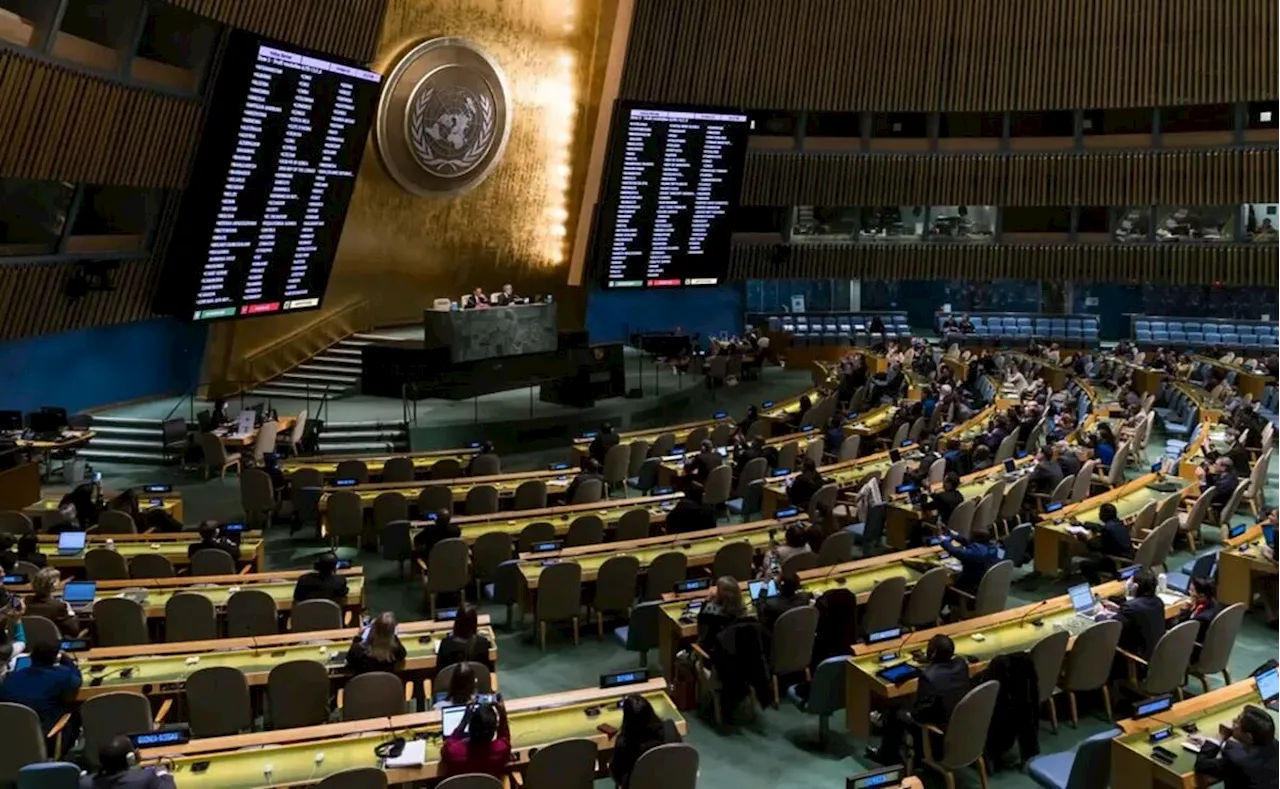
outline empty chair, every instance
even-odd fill
[[[574,645],[578,645],[582,587],[581,566],[573,562],[561,562],[543,568],[539,574],[538,591],[535,614],[540,646],[545,651],[546,643],[547,623],[568,620],[572,621]]]
[[[685,553],[680,551],[668,551],[656,557],[646,569],[645,600],[657,600],[664,594],[672,591],[676,583],[685,579],[687,570],[687,557]]]
[[[805,605],[785,611],[776,621],[772,629],[770,667],[775,698],[779,698],[778,677],[807,672],[810,664],[819,614],[815,606]]]
[[[928,571],[916,582],[907,599],[901,618],[902,623],[916,629],[932,627],[937,625],[950,576],[950,572],[945,567],[934,567]]]
[[[197,434],[196,441],[201,450],[202,460],[202,465],[205,470],[205,477],[207,480],[216,469],[223,479],[228,468],[234,467],[238,473],[241,469],[241,459],[239,455],[229,456],[219,437],[211,433],[203,432]]]
[[[713,560],[712,571],[713,578],[728,576],[738,580],[746,580],[752,577],[754,549],[748,542],[727,542],[718,549]]]
[[[539,509],[547,507],[547,490],[545,481],[538,479],[523,481],[517,488],[514,495],[513,508],[517,510]]]
[[[461,463],[457,458],[443,458],[433,463],[428,472],[428,478],[434,480],[442,480],[455,479],[461,477],[463,471]]]
[[[414,481],[415,475],[415,468],[412,458],[399,456],[390,458],[384,463],[381,478],[383,482],[402,483]]]
[[[485,582],[495,582],[499,565],[512,558],[512,541],[509,534],[499,531],[491,531],[480,535],[471,547],[471,556],[475,581],[477,585],[477,598],[482,600],[481,587]]]
[[[818,555],[810,551],[793,555],[781,564],[781,573],[784,575],[797,575],[808,570],[818,567],[819,563]]]
[[[881,480],[881,485],[882,497],[887,500],[896,494],[896,488],[902,484],[908,464],[906,460],[901,460],[891,465]]]
[[[830,715],[845,708],[846,701],[845,690],[845,681],[847,658],[842,655],[823,660],[814,671],[807,698],[803,698],[797,691],[799,686],[793,686],[788,689],[787,696],[801,711],[819,716],[819,747],[825,747],[830,728]]]
[[[448,778],[437,785],[435,789],[504,789],[504,784],[499,779],[487,774],[473,773],[457,775]]]
[[[1048,703],[1053,731],[1056,733],[1058,724],[1057,711],[1053,698],[1056,684],[1061,673],[1068,645],[1069,633],[1064,630],[1054,632],[1041,639],[1028,652],[1035,668],[1038,682],[1040,704]]]
[[[364,528],[364,508],[360,495],[350,489],[328,493],[325,500],[326,512],[326,533],[335,547],[344,538],[350,537],[359,542]]]
[[[418,493],[417,506],[419,516],[424,518],[430,513],[436,513],[442,511],[453,512],[453,494],[451,488],[445,485],[427,485]]]
[[[134,579],[148,579],[171,578],[175,576],[175,570],[169,559],[162,554],[154,553],[146,553],[133,557],[128,563],[129,576]]]
[[[628,442],[629,450],[628,473],[629,478],[634,478],[638,476],[641,468],[648,456],[650,446],[649,442],[641,439]],[[632,479],[628,479],[628,484],[634,487],[631,483]]]
[[[341,607],[335,602],[327,599],[310,599],[294,605],[290,617],[290,631],[295,632],[309,632],[341,629],[343,625],[343,616]]]
[[[268,676],[266,692],[270,725],[271,729],[287,729],[318,725],[327,721],[329,716],[329,678],[327,668],[316,660],[299,659],[278,664],[272,668]]]
[[[789,442],[780,449],[778,453],[778,467],[790,471],[794,470],[798,453],[798,442]]]
[[[406,708],[405,683],[396,674],[379,671],[374,671],[361,674],[349,680],[344,687],[341,710],[343,720],[355,720],[375,718],[383,718],[403,714]]]
[[[1067,501],[1074,503],[1081,501],[1088,497],[1091,482],[1094,469],[1096,466],[1096,461],[1091,459],[1082,464],[1078,473],[1074,475],[1073,482]]]
[[[378,538],[380,553],[383,558],[397,563],[400,576],[404,577],[404,564],[412,558],[413,550],[411,533],[412,525],[408,519],[396,519],[384,523],[378,532]]]
[[[264,466],[265,454],[275,452],[279,426],[275,420],[266,422],[260,427],[254,440],[250,454],[254,464],[258,466]]]
[[[855,536],[847,530],[840,530],[829,535],[822,541],[817,557],[819,566],[833,566],[851,560],[855,541]]]
[[[84,565],[87,578],[94,581],[127,580],[129,575],[126,559],[117,551],[106,548],[97,548],[87,551],[84,557]]]
[[[887,505],[882,503],[870,507],[865,522],[852,524],[846,529],[854,535],[863,556],[868,556],[878,547],[883,536],[887,513]]]
[[[965,616],[976,617],[995,613],[1005,608],[1011,582],[1013,566],[1012,562],[1006,559],[988,568],[980,582],[975,595],[971,598],[958,588],[955,592],[963,597],[962,608],[966,607]]]
[[[732,481],[732,470],[728,464],[721,464],[709,473],[703,488],[702,502],[704,506],[715,508],[726,504],[730,497]]]
[[[524,774],[524,785],[530,789],[593,789],[598,754],[595,742],[589,739],[569,739],[559,741],[538,749],[532,756]]]
[[[1004,558],[1012,562],[1014,567],[1018,567],[1028,562],[1033,531],[1032,524],[1024,523],[1013,528],[1003,541]]]
[[[115,510],[104,510],[98,515],[97,534],[134,534],[138,532],[133,518],[127,513]]]
[[[605,529],[603,521],[597,514],[587,514],[575,518],[570,524],[564,543],[565,547],[573,547],[603,543]]]
[[[659,617],[661,613],[662,600],[653,600],[636,604],[631,610],[630,618],[627,624],[615,629],[614,636],[627,651],[639,653],[639,666],[647,666],[648,651],[659,647]]]
[[[379,541],[389,524],[395,521],[409,521],[409,503],[401,493],[394,491],[387,491],[378,495],[373,502],[372,511],[374,533]]]
[[[468,471],[468,475],[474,477],[481,477],[497,475],[501,473],[501,463],[500,458],[497,454],[490,452],[482,452],[472,458]]]
[[[1198,654],[1189,669],[1189,674],[1199,679],[1205,693],[1209,693],[1208,675],[1221,673],[1225,684],[1232,684],[1228,669],[1228,662],[1234,645],[1239,633],[1247,607],[1240,602],[1227,607],[1218,613],[1211,622],[1207,630]]]
[[[521,532],[517,539],[517,551],[521,553],[529,552],[535,544],[556,540],[556,530],[554,524],[549,522],[539,521],[527,525]]]
[[[385,789],[388,785],[387,775],[385,771],[377,767],[355,767],[340,770],[329,775],[316,784],[316,789]]]
[[[111,597],[97,600],[93,605],[93,612],[96,647],[111,647],[147,644],[149,640],[145,611],[139,603],[132,599],[120,597]]]
[[[980,502],[977,498],[970,498],[964,500],[954,508],[947,522],[947,529],[967,539],[972,531],[972,526],[977,507]]]
[[[59,645],[63,636],[58,626],[51,620],[43,616],[27,615],[22,617],[21,621],[26,637],[26,643],[29,651],[37,644],[51,644],[55,646]]]
[[[335,478],[341,480],[352,479],[356,480],[357,484],[366,484],[369,480],[369,475],[367,467],[363,461],[355,459],[341,460],[336,467]]]
[[[210,576],[231,575],[236,573],[236,561],[228,552],[215,548],[206,548],[197,551],[191,558],[189,572],[190,576]]]
[[[128,691],[116,691],[89,697],[79,707],[84,736],[84,756],[92,768],[98,766],[98,755],[101,747],[118,736],[150,731],[155,726],[149,699],[140,693]]]
[[[620,542],[648,538],[650,534],[650,512],[646,509],[635,509],[624,512],[617,521],[615,528],[615,539]]]
[[[211,640],[219,638],[217,615],[213,602],[207,596],[193,592],[180,592],[171,596],[165,606],[165,635],[168,642]]]
[[[38,762],[25,765],[16,773],[16,789],[79,789],[81,768],[72,762]],[[14,776],[5,775],[4,762],[0,761],[0,782],[8,786],[14,786]]]
[[[657,456],[644,459],[634,477],[628,479],[628,486],[647,495],[657,484],[659,473],[662,467],[662,458]]]
[[[241,474],[239,482],[242,506],[246,516],[246,521],[255,528],[263,528],[269,525],[277,507],[272,479],[266,472],[260,469],[248,469]]]
[[[602,471],[604,482],[604,489],[606,493],[610,492],[614,487],[621,486],[625,488],[631,459],[630,454],[631,450],[628,445],[619,443],[607,449]]]
[[[192,736],[199,738],[231,735],[252,729],[253,723],[253,713],[248,682],[245,676],[239,669],[225,666],[216,666],[199,669],[187,678],[185,693]]]
[[[460,593],[471,583],[470,556],[469,549],[465,541],[460,538],[451,538],[440,541],[432,547],[425,569],[424,590],[428,598],[430,615],[435,618],[438,596],[442,593]]]
[[[0,730],[5,732],[6,746],[0,749],[0,784],[12,787],[17,780],[20,770],[28,765],[42,763],[46,758],[46,739],[37,714],[28,707],[17,703],[0,702]]]
[[[1120,729],[1112,728],[1091,736],[1082,741],[1074,752],[1070,751],[1042,754],[1032,758],[1027,764],[1027,771],[1032,780],[1046,789],[1090,789],[1110,786],[1111,777],[1110,772],[1112,740],[1122,733]]]
[[[696,789],[699,760],[697,749],[687,744],[681,743],[669,743],[650,748],[638,758],[632,770],[628,789]]]
[[[499,511],[499,498],[497,489],[494,485],[482,484],[471,487],[467,492],[464,505],[466,513],[470,515],[490,514]]]
[[[933,726],[925,726],[926,734],[922,739],[924,746],[924,764],[942,772],[949,788],[955,786],[954,772],[970,765],[977,765],[981,787],[987,789],[988,783],[985,763],[982,757],[990,725],[998,698],[999,682],[987,681],[970,690],[955,707],[945,733]],[[928,732],[943,734],[942,754],[933,754],[932,739]]]
[[[600,500],[603,496],[603,482],[598,479],[590,479],[582,482],[577,486],[569,503],[574,504],[592,503]]]
[[[903,577],[890,577],[875,585],[870,594],[858,629],[862,636],[896,627],[900,620],[904,603],[906,582]]]
[[[229,638],[236,638],[277,634],[279,630],[279,619],[275,599],[266,591],[255,589],[242,589],[229,596],[226,606],[227,634]]]
[[[602,563],[597,573],[596,584],[596,592],[592,604],[596,619],[598,636],[602,638],[604,633],[604,619],[606,614],[615,613],[629,614],[635,601],[637,580],[639,572],[639,561],[635,556],[618,555],[611,557]]]
[[[659,435],[650,448],[649,453],[650,457],[655,457],[660,458],[672,454],[675,444],[675,433],[667,432]]]
[[[998,512],[998,519],[1005,521],[1018,517],[1026,497],[1030,481],[1030,476],[1023,476],[1012,485],[1005,494]]]
[[[23,513],[14,511],[0,510],[0,533],[4,533],[18,535],[30,533],[34,531],[32,521]]]

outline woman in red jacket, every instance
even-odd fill
[[[483,773],[502,779],[506,774],[510,763],[511,743],[507,714],[502,702],[491,704],[474,704],[469,707],[455,732],[445,739],[440,754],[446,776],[473,773]]]

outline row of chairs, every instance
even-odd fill
[[[767,322],[771,330],[791,335],[793,343],[799,346],[808,345],[848,345],[878,340],[881,335],[871,333],[870,328],[874,319],[878,316],[884,327],[884,337],[891,339],[910,338],[912,333],[905,313],[875,314],[807,314],[802,313],[770,317]]]
[[[1015,314],[969,315],[975,331],[972,335],[981,338],[1033,338],[1054,340],[1096,342],[1099,336],[1099,322],[1097,316],[1044,317]],[[945,335],[942,326],[950,314],[938,313],[935,327],[939,333]]]
[[[279,633],[281,617],[274,599],[262,590],[242,589],[229,596],[225,610],[225,633],[219,622],[218,609],[208,597],[195,592],[182,592],[172,595],[166,603],[163,632],[165,642],[179,642],[273,635]],[[95,647],[115,647],[143,645],[153,642],[145,608],[136,600],[125,597],[106,597],[94,602],[92,609]],[[347,625],[341,607],[332,600],[314,599],[295,604],[289,614],[289,632],[313,632],[339,629]],[[61,636],[58,627],[50,620],[37,616],[24,616],[22,622],[30,642],[58,643]]]
[[[403,455],[386,459],[380,475],[380,482],[407,483],[416,480],[416,467],[412,458]],[[339,461],[332,478],[341,480],[352,479],[359,484],[370,483],[370,473],[364,460],[353,458]],[[427,470],[426,478],[430,480],[445,480],[464,477],[463,464],[455,457],[444,457],[434,462]],[[475,456],[470,470],[472,476],[490,476],[502,473],[500,457],[494,453]],[[318,479],[323,485],[324,475],[314,468],[304,466],[294,471],[291,480],[297,486],[299,479],[305,484],[310,484]]]
[[[1134,318],[1133,326],[1134,338],[1138,344],[1165,344],[1181,346],[1206,347],[1210,346],[1236,348],[1263,347],[1274,348],[1280,340],[1280,328],[1273,324],[1258,322],[1227,322],[1151,317]]]
[[[174,578],[177,574],[171,561],[164,555],[157,553],[139,554],[129,559],[113,548],[93,548],[86,552],[83,559],[86,578],[95,581],[116,581],[132,579]],[[236,561],[225,551],[211,548],[198,551],[191,557],[187,575],[198,577],[236,574],[237,570]],[[32,578],[38,569],[29,563],[20,563],[25,566],[21,572]]]

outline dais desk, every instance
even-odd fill
[[[1242,603],[1248,607],[1252,602],[1256,576],[1277,575],[1278,567],[1275,558],[1268,560],[1263,553],[1264,541],[1261,525],[1255,524],[1238,537],[1226,540],[1223,548],[1218,557],[1218,597],[1226,605]]]

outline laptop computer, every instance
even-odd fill
[[[466,734],[466,729],[459,730],[466,713],[467,705],[445,706],[441,711],[442,735],[446,737],[456,734]]]
[[[74,531],[68,531],[60,533],[57,546],[59,555],[68,556],[80,555],[85,549],[88,535],[84,532]]]
[[[69,581],[64,586],[62,592],[62,599],[73,609],[90,607],[96,598],[96,581]]]
[[[1280,698],[1280,669],[1273,668],[1256,676],[1257,687],[1263,701],[1267,706],[1274,707],[1278,698]]]
[[[1074,614],[1062,623],[1065,629],[1072,634],[1076,634],[1094,624],[1094,616],[1098,610],[1097,601],[1090,586],[1086,583],[1073,586],[1068,589],[1068,594],[1074,610]]]

